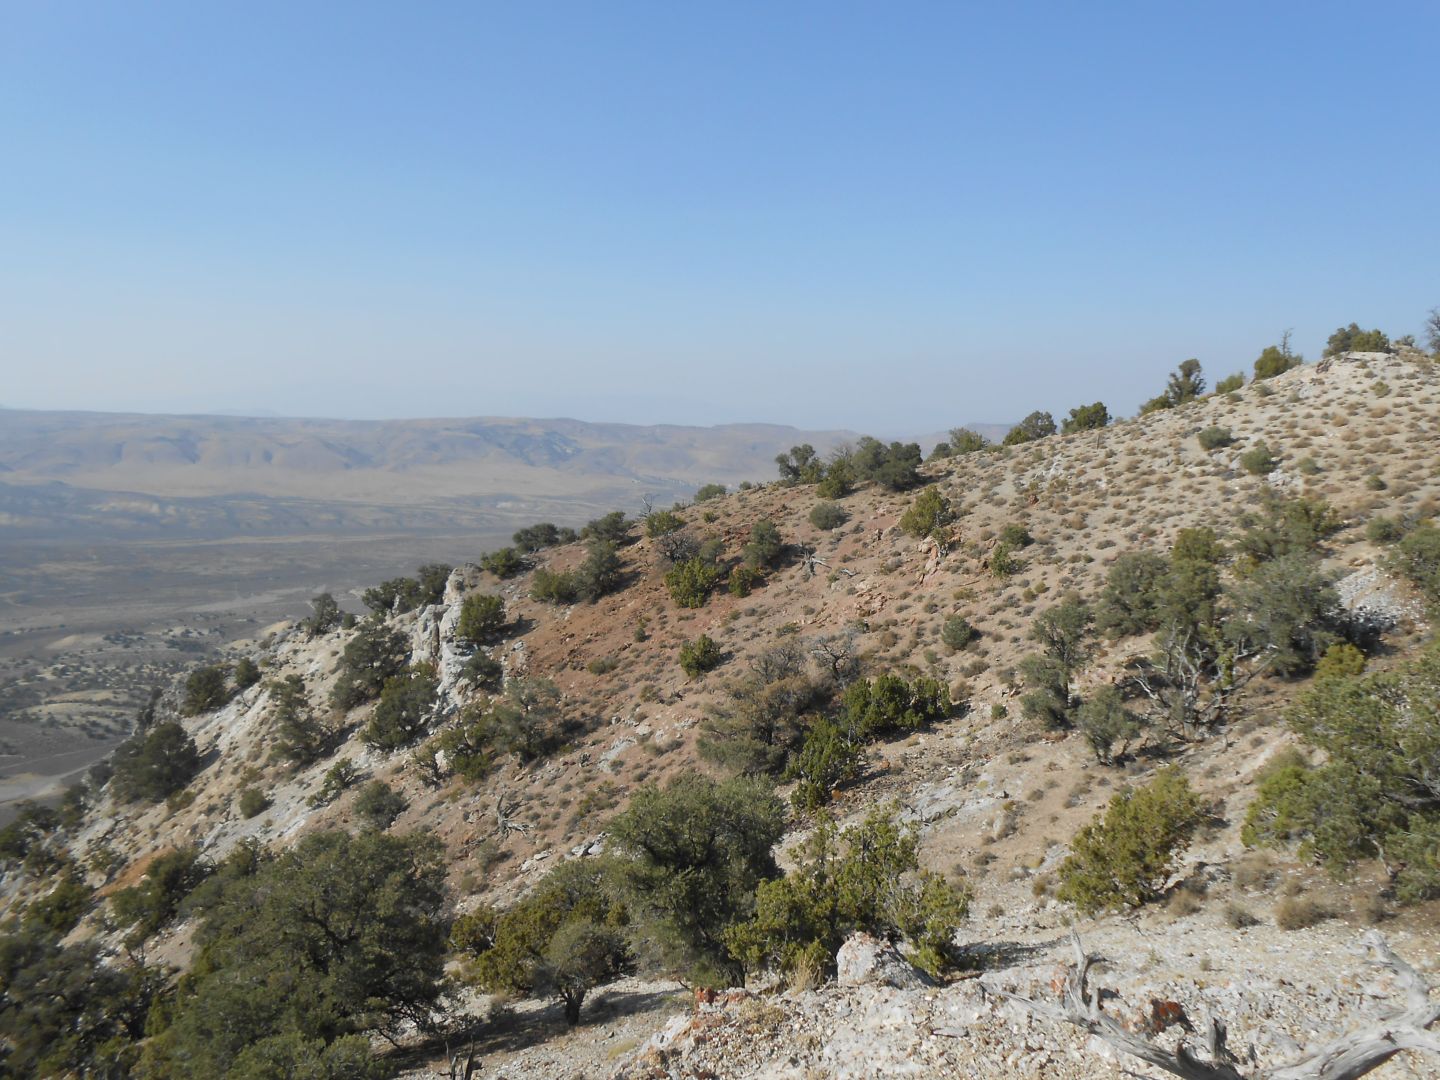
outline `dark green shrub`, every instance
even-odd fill
[[[844,498],[853,491],[856,478],[853,462],[849,456],[838,456],[832,460],[825,470],[824,475],[816,485],[816,494],[823,499],[832,500]]]
[[[723,658],[722,650],[709,636],[702,634],[698,639],[682,644],[679,653],[679,660],[682,670],[691,678],[695,678],[718,667]]]
[[[1335,678],[1354,678],[1364,673],[1367,665],[1367,659],[1362,651],[1350,643],[1339,643],[1330,646],[1315,667],[1314,676],[1316,680]]]
[[[527,562],[515,548],[507,546],[482,556],[480,561],[482,568],[502,580],[517,576],[527,568]]]
[[[955,960],[952,939],[968,911],[969,895],[935,874],[918,869],[918,828],[898,824],[892,810],[876,809],[862,823],[842,831],[833,822],[823,821],[806,842],[800,864],[783,878],[761,882],[756,893],[754,918],[735,926],[726,936],[731,953],[750,971],[772,964],[788,974],[807,979],[834,969],[834,956],[849,934],[862,930],[886,938],[901,938],[909,944],[912,962],[936,975]]]
[[[1382,544],[1391,544],[1396,542],[1404,536],[1405,530],[1403,525],[1393,518],[1377,517],[1370,520],[1367,524],[1365,533],[1367,540],[1373,543]]]
[[[1143,733],[1145,726],[1141,718],[1127,709],[1120,691],[1116,686],[1103,686],[1080,704],[1073,712],[1074,725],[1085,738],[1101,764],[1112,764],[1126,753],[1131,743]]]
[[[1098,629],[1111,638],[1144,634],[1157,628],[1161,620],[1162,595],[1170,570],[1170,563],[1161,556],[1148,552],[1128,552],[1117,557],[1109,570],[1106,582],[1095,608],[1095,622]]]
[[[553,869],[530,893],[503,914],[487,912],[465,924],[465,942],[474,956],[471,976],[482,989],[560,998],[568,1025],[578,1024],[583,1002],[590,990],[630,969],[631,961],[624,934],[625,910],[608,895],[605,867],[596,860],[572,860]]]
[[[1279,461],[1273,454],[1266,443],[1262,440],[1251,449],[1242,454],[1239,460],[1242,467],[1252,475],[1263,476],[1269,474],[1279,467]]]
[[[1267,380],[1303,364],[1303,358],[1289,349],[1288,334],[1280,345],[1267,346],[1254,363],[1254,381],[1258,383]]]
[[[432,1012],[441,993],[447,931],[445,873],[439,841],[425,836],[393,837],[373,832],[354,837],[339,831],[307,835],[291,848],[227,882],[206,911],[199,937],[205,942],[204,960],[178,987],[173,1000],[173,1023],[148,1051],[157,1075],[231,1078],[304,1077],[320,1080],[366,1080],[378,1076],[364,1035],[396,1037],[401,1028]]]
[[[1019,572],[1025,566],[1024,561],[1017,557],[1015,553],[1016,549],[1014,545],[1001,542],[995,546],[987,560],[987,567],[992,575],[1002,578],[1011,576]]]
[[[404,670],[409,658],[410,644],[404,635],[378,622],[368,622],[361,626],[342,652],[339,676],[332,690],[331,701],[338,709],[349,710],[378,696],[387,681]]]
[[[1018,667],[1028,689],[1020,698],[1022,714],[1026,719],[1039,723],[1048,730],[1060,730],[1069,726],[1072,704],[1067,677],[1062,666],[1055,659],[1042,655],[1032,655],[1021,658]]]
[[[1226,427],[1212,426],[1198,432],[1197,439],[1202,449],[1209,451],[1229,446],[1234,442],[1230,429]]]
[[[1205,388],[1205,381],[1201,374],[1201,365],[1197,359],[1191,358],[1181,363],[1176,372],[1169,377],[1165,396],[1171,407],[1178,407],[1196,399],[1203,395]]]
[[[261,670],[254,660],[248,657],[242,657],[235,665],[233,676],[236,692],[248,689],[258,683],[261,677]]]
[[[718,783],[695,772],[673,778],[663,789],[651,784],[638,789],[626,810],[609,823],[610,846],[619,855],[614,876],[635,928],[634,941],[661,969],[684,974],[691,986],[738,985],[744,978],[744,965],[735,961],[728,945],[730,928],[754,915],[757,884],[778,875],[772,851],[785,831],[785,809],[766,782],[738,777]]]
[[[606,538],[599,538],[591,541],[587,550],[587,557],[577,569],[574,579],[576,591],[581,598],[593,603],[619,588],[622,580],[621,563],[617,550],[617,542]]]
[[[415,578],[394,578],[365,591],[362,595],[362,601],[367,608],[379,615],[407,612],[416,608],[437,603],[443,598],[444,590],[452,569],[448,564],[425,564],[418,569]]]
[[[822,703],[826,692],[806,676],[807,658],[801,648],[786,644],[767,650],[753,660],[750,674],[728,685],[726,696],[712,705],[710,715],[701,720],[700,755],[738,772],[776,774],[782,769],[790,752],[799,746],[805,730],[807,714]]]
[[[303,678],[298,675],[289,675],[282,679],[270,682],[266,688],[274,707],[275,743],[273,754],[298,766],[308,765],[318,759],[326,749],[329,741],[329,734],[310,711]]]
[[[386,682],[374,711],[361,733],[362,740],[375,749],[393,751],[411,743],[426,730],[434,708],[438,685],[432,671],[427,668],[416,667],[407,672],[393,677]]]
[[[1034,541],[1026,526],[1016,523],[1008,523],[1001,529],[998,539],[999,544],[1004,545],[1016,550],[1022,549],[1031,545]]]
[[[823,477],[825,472],[824,464],[820,461],[814,447],[809,444],[801,444],[777,456],[775,460],[779,470],[781,482],[787,486],[803,483],[808,484],[818,483]]]
[[[1245,377],[1243,373],[1236,373],[1218,381],[1215,386],[1215,393],[1222,395],[1232,393],[1241,390],[1245,383]]]
[[[409,807],[406,799],[383,781],[375,778],[362,786],[356,796],[353,806],[355,812],[371,830],[382,831],[386,829]]]
[[[842,698],[843,722],[846,731],[854,738],[866,741],[900,732],[913,731],[948,717],[951,705],[948,687],[940,681],[923,676],[910,683],[898,676],[886,674],[871,680],[857,680],[847,688]]]
[[[859,773],[863,758],[859,744],[840,724],[821,718],[807,731],[801,747],[792,757],[783,775],[783,779],[798,781],[791,795],[792,806],[802,813],[812,812],[828,804],[832,790],[853,780]]]
[[[471,707],[463,713],[458,723],[444,731],[421,750],[434,746],[444,751],[448,767],[461,777],[472,782],[479,782],[492,770],[500,753],[496,741],[493,721],[488,712]]]
[[[23,800],[15,804],[15,819],[0,829],[0,859],[10,866],[23,861],[33,853],[44,849],[45,843],[61,826],[60,815],[51,807],[28,800]]]
[[[473,716],[464,725],[464,752],[474,756],[473,768],[480,776],[489,766],[489,760],[500,754],[514,753],[525,763],[548,755],[561,745],[569,726],[560,709],[560,692],[553,682],[542,678],[512,678],[507,682],[504,697],[492,702],[485,711]],[[442,736],[442,744],[450,751],[449,732]]]
[[[512,537],[512,541],[521,552],[532,553],[550,547],[573,542],[578,538],[575,530],[568,528],[560,528],[548,522],[525,527],[515,532]]]
[[[227,668],[222,664],[199,667],[187,677],[181,711],[184,716],[194,716],[220,708],[229,701],[231,695],[227,683]]]
[[[466,662],[463,669],[464,675],[478,687],[489,690],[499,689],[503,682],[504,668],[500,661],[481,651],[477,651]]]
[[[1396,545],[1390,556],[1389,565],[1410,580],[1431,605],[1440,605],[1440,529],[1431,522],[1424,522],[1408,532]]]
[[[924,459],[918,444],[893,442],[887,445],[868,435],[859,440],[850,460],[857,477],[874,482],[887,490],[896,492],[908,490],[921,483],[917,469]],[[836,497],[822,492],[823,497]]]
[[[1110,424],[1110,416],[1105,405],[1098,401],[1092,404],[1080,406],[1070,410],[1070,414],[1062,423],[1062,434],[1070,434],[1103,428]]]
[[[978,452],[990,446],[989,440],[971,429],[962,427],[950,430],[948,446],[952,455],[960,455]]]
[[[948,499],[937,488],[931,487],[919,494],[901,517],[899,523],[902,530],[914,537],[941,536],[955,517]]]
[[[1440,896],[1440,802],[1431,779],[1440,763],[1440,648],[1431,645],[1415,660],[1388,671],[1347,677],[1340,673],[1317,679],[1290,712],[1290,724],[1307,742],[1326,752],[1326,763],[1314,768],[1288,763],[1264,777],[1241,836],[1247,844],[1277,844],[1300,839],[1300,856],[1317,860],[1339,876],[1360,859],[1382,858],[1395,868],[1395,893],[1406,903]]]
[[[711,591],[721,576],[721,570],[712,563],[696,556],[673,567],[665,576],[665,583],[673,600],[682,608],[698,608],[704,606]]]
[[[238,809],[243,819],[249,819],[255,817],[270,807],[271,801],[267,795],[260,789],[247,786],[240,791],[238,801]]]
[[[308,619],[302,621],[301,626],[308,638],[313,639],[329,632],[339,625],[343,617],[343,613],[332,594],[325,592],[311,598],[312,614]]]
[[[1050,412],[1034,411],[1008,431],[1003,440],[1003,445],[1009,446],[1027,443],[1056,434],[1056,426]]]
[[[456,635],[459,639],[472,645],[480,645],[493,641],[501,635],[506,624],[506,610],[503,600],[498,596],[483,594],[473,594],[463,599],[455,630]]]
[[[1202,804],[1178,765],[1162,769],[1145,787],[1117,792],[1102,815],[1083,827],[1071,842],[1072,853],[1059,868],[1058,898],[1074,904],[1085,913],[1110,908],[1133,908],[1158,898],[1175,866],[1176,859],[1190,841],[1202,820]]]
[[[544,567],[536,568],[532,578],[531,595],[536,601],[564,604],[574,603],[579,597],[579,587],[574,574],[569,572],[556,572]]]
[[[27,930],[35,929],[59,936],[67,935],[94,905],[94,898],[91,890],[75,873],[64,873],[50,891],[30,901],[24,908],[23,924]]]
[[[978,638],[979,634],[975,627],[964,617],[957,614],[948,618],[943,625],[940,636],[943,643],[954,651],[962,650]]]
[[[778,561],[784,550],[785,546],[778,529],[770,519],[760,519],[751,526],[749,537],[741,552],[742,560],[746,566],[762,570],[772,566]]]
[[[1340,355],[1350,352],[1393,352],[1390,340],[1387,335],[1378,329],[1363,330],[1353,321],[1348,327],[1338,328],[1328,339],[1323,353],[1326,357]]]
[[[145,875],[137,885],[116,891],[110,898],[111,911],[118,925],[131,929],[126,940],[134,947],[150,938],[175,918],[185,900],[209,875],[212,869],[208,863],[201,861],[197,848],[185,847],[158,855],[147,867]]]
[[[683,528],[685,522],[679,515],[669,511],[657,511],[648,515],[645,519],[645,529],[647,537],[654,538],[663,536]]]
[[[147,733],[134,735],[117,749],[112,759],[114,770],[112,790],[117,800],[124,802],[159,802],[185,787],[200,769],[200,756],[194,742],[178,722],[166,721],[156,725]]]
[[[1064,726],[1071,706],[1071,684],[1076,673],[1088,663],[1094,648],[1094,615],[1088,604],[1075,593],[1069,593],[1058,603],[1035,618],[1027,636],[1042,646],[1043,656],[1026,658],[1021,665],[1028,684],[1038,693],[1055,700],[1049,704],[1059,708],[1040,708],[1045,703],[1038,699],[1026,706],[1027,714],[1044,718],[1049,726]]]
[[[449,939],[449,947],[453,952],[472,959],[492,948],[495,942],[497,925],[502,913],[489,905],[483,905],[456,917],[452,923]]]
[[[1329,647],[1339,639],[1341,604],[1329,576],[1323,572],[1313,557],[1296,554],[1265,562],[1226,591],[1232,609],[1223,629],[1227,640],[1241,646],[1241,653],[1258,648],[1266,650],[1272,670],[1282,675],[1295,675],[1309,671]]]
[[[823,501],[816,504],[812,509],[809,515],[809,521],[814,527],[826,531],[830,531],[840,527],[848,521],[849,515],[841,506],[834,502]]]
[[[757,568],[742,565],[733,568],[730,573],[728,581],[728,590],[732,596],[743,598],[749,596],[755,586],[763,580],[763,574]]]
[[[321,785],[308,801],[310,806],[317,807],[325,805],[332,801],[356,782],[360,775],[359,771],[349,758],[342,758],[334,763],[323,776]]]
[[[579,534],[581,539],[593,541],[602,541],[618,547],[629,539],[630,524],[623,511],[613,511],[586,524]]]
[[[1242,569],[1248,570],[1260,563],[1289,556],[1314,556],[1323,542],[1343,527],[1343,519],[1323,498],[1308,496],[1284,497],[1268,490],[1263,496],[1260,511],[1242,514],[1240,520],[1243,530],[1235,542],[1236,551],[1242,558]]]
[[[0,1041],[5,1047],[3,1070],[7,1077],[125,1077],[134,1075],[137,1036],[146,1030],[150,1006],[166,983],[162,972],[135,962],[103,958],[96,940],[63,946],[58,935],[36,927],[11,927],[0,939],[0,986],[5,987],[0,1017]]]
[[[697,491],[693,501],[698,504],[724,497],[728,490],[726,485],[717,483],[712,483],[701,486]]]

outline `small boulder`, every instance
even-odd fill
[[[836,956],[837,980],[840,986],[888,986],[903,989],[917,988],[933,985],[933,980],[901,955],[891,943],[868,933],[861,932],[853,935],[841,946]]]

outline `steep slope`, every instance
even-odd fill
[[[266,678],[219,709],[184,721],[206,763],[183,797],[150,807],[118,806],[105,794],[66,840],[79,862],[113,867],[95,880],[107,893],[138,880],[158,853],[192,843],[217,861],[248,839],[279,847],[322,828],[356,826],[356,782],[329,801],[317,797],[338,761],[390,784],[409,804],[390,830],[421,829],[444,842],[457,908],[510,903],[559,862],[602,850],[607,821],[640,786],[698,766],[706,719],[726,708],[734,685],[768,649],[797,644],[817,672],[837,650],[855,656],[867,676],[891,672],[941,679],[962,706],[951,719],[867,747],[860,778],[836,791],[831,809],[844,821],[889,801],[920,829],[922,862],[974,890],[967,938],[988,987],[1045,996],[1075,911],[1053,898],[1054,875],[1074,835],[1125,781],[1143,781],[1168,759],[1180,761],[1215,818],[1188,851],[1177,877],[1195,882],[1194,903],[1080,920],[1080,931],[1112,960],[1126,1007],[1179,1000],[1194,1018],[1212,1010],[1241,1032],[1263,1031],[1258,1052],[1267,1060],[1376,1009],[1335,996],[1362,968],[1345,953],[1375,902],[1371,870],[1339,885],[1285,856],[1244,856],[1238,833],[1262,767],[1294,739],[1279,718],[1303,679],[1258,678],[1217,736],[1164,747],[1158,735],[1120,767],[1101,767],[1079,734],[1047,730],[1022,716],[1016,667],[1036,646],[1025,637],[1033,619],[1067,593],[1098,597],[1115,556],[1128,551],[1167,552],[1179,530],[1207,525],[1229,539],[1270,494],[1323,496],[1341,519],[1322,554],[1344,602],[1383,635],[1376,663],[1402,660],[1431,630],[1411,585],[1392,577],[1364,525],[1376,515],[1430,517],[1440,508],[1440,377],[1433,363],[1362,353],[1096,431],[926,464],[927,489],[946,497],[956,520],[942,539],[909,537],[898,523],[917,496],[868,485],[840,500],[848,520],[829,532],[810,523],[814,487],[768,484],[678,510],[690,531],[723,540],[725,557],[737,559],[757,521],[773,520],[789,549],[750,596],[715,591],[701,608],[678,608],[667,589],[660,540],[637,528],[620,551],[622,587],[590,604],[557,605],[533,599],[534,570],[503,582],[473,566],[454,571],[441,603],[388,619],[407,639],[411,663],[433,665],[440,687],[428,734],[444,734],[488,699],[464,674],[471,650],[455,633],[465,598],[480,592],[503,597],[509,627],[487,651],[514,678],[553,679],[568,728],[561,748],[528,763],[507,755],[479,782],[362,741],[373,704],[329,720],[338,741],[323,758],[298,771],[272,759],[277,707],[271,681],[298,675],[315,710],[325,712],[343,649],[361,629],[338,629],[312,640],[297,625],[279,626],[253,646]],[[927,1076],[942,1068],[988,1075],[1112,1076],[1078,1036],[1031,1024],[1018,1008],[962,982],[937,991],[825,986],[770,999],[736,998],[676,1024],[641,1053],[598,1056],[584,1032],[532,1046],[545,1024],[486,1028],[486,1070],[503,1063],[505,1075],[741,1076]],[[1322,899],[1339,918],[1290,933],[1268,925],[1236,930],[1221,900],[1265,916],[1280,882]],[[1439,944],[1432,905],[1387,912],[1389,939],[1411,959],[1433,967]],[[1121,681],[1152,645],[1135,637],[1101,642],[1076,683],[1080,693]],[[724,662],[706,676],[688,679],[677,662],[680,647],[705,634],[721,646]],[[182,921],[154,941],[153,956],[184,965],[195,924]],[[1033,538],[1003,575],[992,559],[1006,526],[1021,526]],[[586,556],[580,544],[540,551],[535,560],[551,573],[575,569]],[[951,616],[967,618],[979,637],[960,652],[943,646],[940,631]],[[638,1043],[663,1026],[664,1009],[614,1021]],[[1279,465],[1252,475],[1241,458],[1263,440]],[[1228,427],[1233,443],[1207,452],[1195,436],[1211,426]],[[248,818],[238,808],[242,789],[263,790],[270,806]],[[35,887],[14,873],[4,883],[12,907]],[[791,852],[810,824],[798,816],[784,847]],[[82,932],[104,933],[95,916]]]

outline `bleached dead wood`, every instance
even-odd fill
[[[1363,939],[1375,963],[1392,971],[1405,998],[1404,1008],[1398,1013],[1307,1052],[1291,1063],[1256,1069],[1253,1047],[1242,1061],[1228,1047],[1225,1025],[1212,1017],[1203,1029],[1203,1058],[1182,1040],[1172,1052],[1130,1030],[1102,1010],[1099,992],[1088,986],[1088,971],[1096,959],[1085,953],[1077,934],[1073,939],[1077,963],[1069,975],[1059,1004],[1039,1002],[1006,992],[1001,993],[1042,1017],[1073,1024],[1122,1051],[1185,1080],[1356,1080],[1400,1053],[1410,1051],[1440,1055],[1440,1038],[1428,1030],[1440,1017],[1440,1003],[1431,997],[1429,987],[1411,966],[1392,952],[1379,933],[1371,930]]]

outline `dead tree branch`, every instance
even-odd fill
[[[520,806],[520,800],[516,798],[508,798],[506,793],[502,791],[497,796],[495,806],[495,815],[499,834],[503,837],[512,832],[526,833],[533,827],[529,824],[515,820],[513,816]]]
[[[1393,953],[1378,932],[1372,931],[1363,939],[1377,964],[1392,971],[1406,999],[1404,1010],[1367,1028],[1347,1034],[1289,1063],[1242,1073],[1240,1066],[1256,1062],[1253,1047],[1244,1063],[1228,1049],[1225,1025],[1212,1017],[1203,1029],[1205,1061],[1183,1041],[1169,1052],[1102,1011],[1099,991],[1087,986],[1089,970],[1096,958],[1086,954],[1077,935],[1073,938],[1076,966],[1068,975],[1060,1004],[1038,1002],[1007,992],[1002,993],[1039,1016],[1075,1025],[1122,1051],[1184,1080],[1356,1080],[1402,1052],[1415,1051],[1440,1055],[1440,1038],[1428,1030],[1440,1017],[1440,1003],[1432,999],[1427,985],[1410,965]]]

